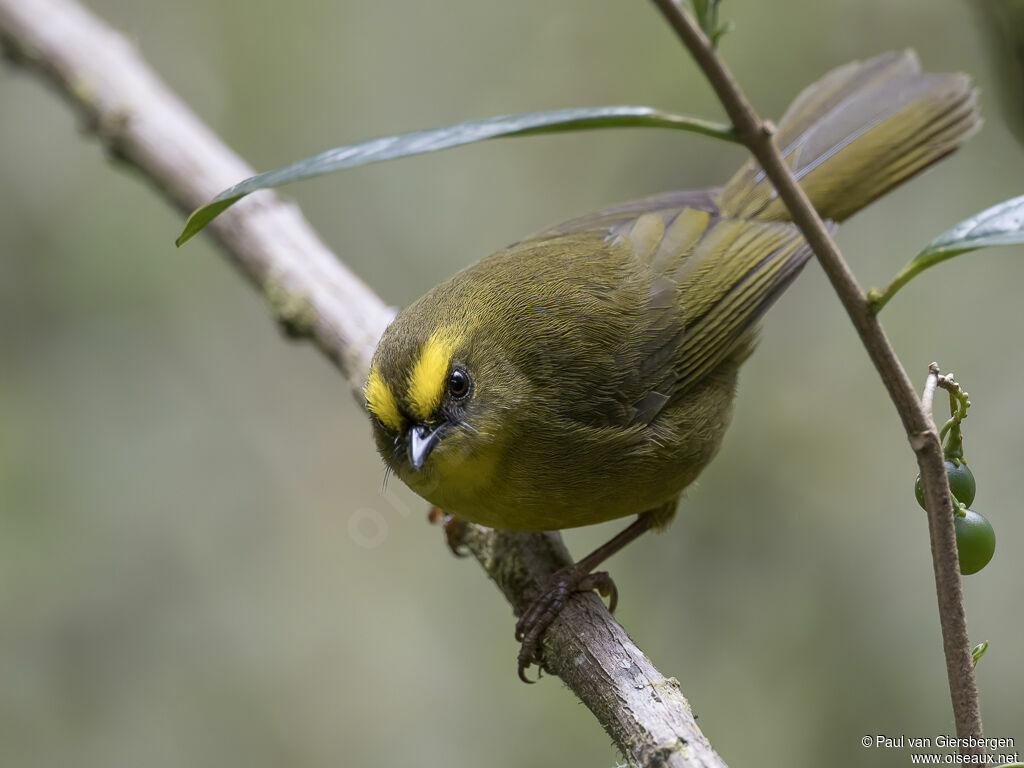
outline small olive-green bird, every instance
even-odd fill
[[[812,253],[761,168],[751,159],[722,188],[670,192],[626,203],[560,225],[505,248],[454,275],[401,312],[385,332],[376,351],[364,391],[377,445],[388,467],[419,495],[457,518],[501,529],[544,530],[581,526],[635,514],[641,517],[608,544],[559,574],[520,620],[520,676],[533,660],[536,643],[568,594],[577,589],[608,587],[606,574],[591,574],[592,568],[645,530],[665,526],[673,516],[681,493],[714,457],[728,424],[740,365],[752,351],[757,321],[800,272]],[[792,171],[824,219],[838,223],[956,149],[978,125],[975,93],[964,74],[922,74],[913,52],[897,52],[840,67],[803,91],[780,120],[775,139]]]

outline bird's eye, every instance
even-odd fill
[[[455,367],[452,371],[449,377],[447,387],[449,395],[456,399],[463,399],[468,395],[471,387],[471,380],[469,375],[464,369]]]

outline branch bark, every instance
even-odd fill
[[[179,210],[188,212],[254,171],[220,141],[146,66],[124,38],[71,0],[0,0],[0,46],[11,61],[41,75],[82,115],[85,127],[99,138],[111,156],[134,167]],[[377,339],[395,314],[330,252],[293,205],[263,191],[234,206],[206,228],[224,254],[263,293],[276,316],[290,335],[308,336],[338,367],[359,396]],[[543,652],[547,669],[561,678],[593,713],[626,757],[635,765],[683,768],[724,768],[724,763],[701,732],[675,679],[662,676],[593,594],[576,596],[546,634]],[[518,612],[554,571],[571,562],[558,534],[511,534],[469,525],[465,543]]]
[[[653,0],[710,82],[733,124],[738,136],[760,163],[818,259],[849,316],[898,413],[920,467],[928,512],[929,533],[949,688],[958,737],[982,736],[982,726],[963,602],[952,507],[938,432],[925,409],[858,283],[813,205],[793,176],[773,140],[773,125],[759,118],[715,48],[688,12],[675,0]],[[962,753],[985,753],[983,748],[961,748]]]

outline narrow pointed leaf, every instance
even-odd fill
[[[1020,196],[993,206],[958,224],[929,243],[918,256],[917,260],[941,254],[948,257],[987,246],[1015,244],[1024,243],[1024,196]]]
[[[1024,243],[1024,195],[995,205],[961,222],[932,240],[916,257],[898,272],[891,283],[883,290],[872,289],[867,295],[873,311],[877,313],[900,288],[926,269],[961,254],[986,247]]]
[[[989,645],[988,641],[983,641],[983,642],[973,647],[971,651],[973,664],[976,668],[978,662],[986,653],[988,651]]]
[[[695,132],[733,142],[738,141],[729,126],[641,106],[608,106],[604,107],[574,108],[502,116],[465,122],[441,128],[379,138],[357,144],[334,148],[283,167],[253,176],[220,193],[210,202],[192,213],[176,243],[180,246],[231,205],[252,192],[335,171],[390,159],[436,151],[495,138],[580,130],[588,130],[618,127],[659,127]]]

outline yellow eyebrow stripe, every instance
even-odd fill
[[[441,402],[448,376],[455,344],[451,334],[442,330],[434,332],[422,347],[419,357],[409,376],[407,397],[411,412],[419,419],[426,420],[432,416]]]
[[[368,409],[375,416],[387,427],[396,432],[401,432],[403,421],[396,398],[379,373],[375,365],[370,371],[364,394]]]

